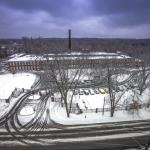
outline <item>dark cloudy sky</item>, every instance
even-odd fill
[[[67,31],[70,27],[72,30],[73,36],[78,37],[102,37],[131,38],[150,38],[150,0],[0,0],[0,38],[16,38],[24,36],[41,37],[67,37]]]

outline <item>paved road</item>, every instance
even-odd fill
[[[25,137],[21,136],[17,133],[16,134],[20,139],[25,141],[29,144],[20,143],[20,142],[16,140],[10,135],[6,131],[0,130],[0,149],[19,150],[27,149],[30,150],[30,149],[35,150],[33,149],[40,150],[67,150],[76,150],[80,149],[82,150],[93,149],[107,150],[111,149],[117,150],[117,149],[121,150],[132,147],[139,147],[143,144],[147,143],[150,136],[150,120],[146,120],[144,121],[138,121],[126,122],[118,123],[96,124],[92,125],[70,126],[57,126],[57,128],[53,127],[54,128],[50,127],[46,129],[40,131],[36,131],[31,133],[30,131],[26,133],[30,135],[32,141]]]

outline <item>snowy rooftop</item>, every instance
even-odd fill
[[[81,59],[85,58],[90,59],[119,59],[132,58],[128,56],[123,54],[118,53],[114,53],[98,52],[85,53],[81,53],[71,52],[73,53],[69,53],[55,54],[50,54],[41,56],[39,55],[32,55],[18,54],[12,55],[9,60],[10,61],[29,61],[42,60],[46,60],[47,56],[49,59],[50,60],[52,60],[56,58],[63,57],[65,59]]]
[[[11,58],[7,61],[33,61],[43,59],[43,57],[42,56],[30,55],[20,54],[16,54],[9,57]]]

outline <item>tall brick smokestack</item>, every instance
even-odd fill
[[[71,29],[69,29],[68,32],[68,48],[70,51],[71,53]]]

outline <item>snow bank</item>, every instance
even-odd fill
[[[6,99],[11,95],[12,91],[16,88],[21,88],[30,89],[34,82],[36,78],[36,75],[28,73],[19,73],[15,74],[10,74],[0,75],[0,99]]]

